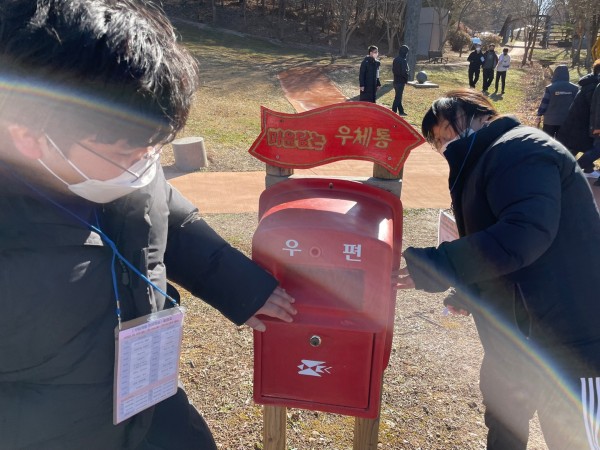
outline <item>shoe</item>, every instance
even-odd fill
[[[494,94],[497,94],[499,92],[496,90],[495,89]]]
[[[501,95],[504,95],[506,93],[503,91],[502,90]]]
[[[399,113],[400,116],[406,116],[408,115],[404,112]]]

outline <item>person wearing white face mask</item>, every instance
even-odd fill
[[[407,265],[401,270],[397,287],[438,293],[454,288],[444,303],[451,313],[473,316],[484,351],[480,381],[488,433],[487,450],[526,450],[530,420],[536,412],[549,450],[596,448],[598,437],[600,386],[600,304],[598,300],[595,262],[600,251],[600,217],[588,183],[572,154],[559,143],[540,130],[522,125],[512,116],[500,116],[484,94],[468,89],[450,91],[432,104],[422,122],[422,134],[448,161],[450,167],[449,186],[459,238],[430,248],[407,248],[403,255]]]
[[[483,63],[485,59],[481,51],[481,44],[475,46],[474,50],[470,53],[467,59],[469,63],[468,74],[469,81],[469,85],[471,88],[475,88],[480,76],[481,68]]]
[[[151,2],[132,0],[14,0],[0,3],[0,302],[3,312],[0,318],[0,449],[33,448],[71,450],[156,450],[161,449],[216,450],[217,446],[206,423],[177,384],[178,338],[182,326],[169,328],[167,336],[146,335],[147,329],[162,330],[145,324],[173,324],[166,319],[183,318],[174,282],[214,307],[234,323],[265,330],[260,314],[290,322],[295,314],[294,299],[279,287],[276,279],[218,236],[199,215],[198,210],[166,181],[159,159],[161,146],[172,141],[185,124],[199,77],[195,59],[177,43],[177,35],[161,9]],[[116,345],[139,334],[129,354]],[[138,376],[128,385],[127,374],[134,373]]]

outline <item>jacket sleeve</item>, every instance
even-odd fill
[[[277,285],[277,281],[268,273],[240,252],[232,247],[201,219],[196,208],[175,189],[169,185],[169,228],[165,262],[170,280],[180,285],[218,310],[236,324],[243,324],[262,307]]]
[[[545,113],[547,109],[550,99],[550,92],[548,88],[549,87],[546,87],[541,101],[537,111],[537,116],[543,116]]]
[[[366,74],[367,64],[365,60],[362,61],[359,72],[359,85],[360,87],[364,87],[366,84],[365,80]]]
[[[600,83],[595,88],[590,107],[590,135],[594,135],[593,134],[595,130],[600,130],[600,88],[599,90]]]
[[[561,189],[560,170],[550,151],[542,151],[531,146],[523,151],[516,143],[497,150],[498,156],[491,170],[485,175],[486,185],[482,187],[485,191],[491,212],[498,220],[491,226],[451,242],[444,242],[438,248],[412,249],[405,251],[407,266],[417,288],[432,292],[440,292],[451,286],[464,286],[482,282],[512,273],[533,263],[549,248],[557,233],[561,212]]]
[[[408,63],[405,59],[402,63],[401,70],[401,77],[404,83],[407,83],[409,78],[409,68]]]

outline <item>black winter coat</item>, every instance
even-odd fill
[[[0,298],[3,310],[0,321],[0,449],[28,448],[48,450],[115,449],[135,448],[147,431],[152,415],[151,408],[116,426],[112,426],[114,355],[114,330],[117,323],[111,273],[112,252],[98,235],[0,169]],[[54,198],[65,207],[87,221],[98,225],[114,242],[125,258],[163,289],[167,289],[167,277],[214,306],[234,322],[242,324],[262,306],[277,284],[276,280],[223,240],[199,218],[196,208],[166,182],[160,169],[153,182],[143,189],[107,205],[99,206],[77,198]],[[164,308],[165,299],[129,270],[117,264],[117,281],[124,321]]]
[[[381,86],[380,80],[379,78],[380,62],[372,57],[368,56],[364,58],[361,64],[359,74],[359,86],[364,87],[364,91],[360,91],[360,101],[369,101],[375,103],[376,97],[377,87]]]
[[[393,61],[392,67],[392,71],[394,78],[394,84],[406,84],[409,80],[409,68],[407,60],[408,47],[404,45],[399,49],[399,54]]]
[[[469,63],[469,68],[476,71],[480,70],[483,63],[484,55],[482,52],[478,52],[475,50],[469,54],[467,60]]]
[[[404,254],[408,268],[417,288],[439,293],[454,285],[470,295],[465,295],[466,307],[473,313],[485,349],[494,344],[488,337],[486,329],[492,322],[508,329],[518,329],[527,338],[528,345],[539,345],[557,355],[577,355],[577,362],[600,367],[600,303],[597,288],[597,260],[600,249],[600,217],[588,183],[572,155],[561,145],[540,130],[522,126],[514,118],[502,117],[472,135],[450,144],[444,154],[449,161],[451,196],[461,239],[443,243],[437,248],[407,249]]]
[[[557,139],[573,153],[584,152],[591,149],[593,144],[593,139],[590,135],[589,131],[591,103],[595,88],[599,80],[597,75],[589,74],[580,79],[578,83],[580,88],[573,101],[570,107],[566,118],[557,135]]]

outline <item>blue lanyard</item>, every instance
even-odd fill
[[[143,274],[122,255],[117,248],[116,244],[100,229],[98,218],[96,212],[96,221],[99,226],[94,226],[45,194],[36,187],[32,185],[25,180],[18,179],[39,195],[47,200],[52,204],[84,225],[91,230],[97,233],[105,244],[113,251],[111,269],[112,283],[116,301],[116,313],[118,321],[119,331],[121,328],[121,312],[116,273],[115,269],[115,265],[117,258],[149,285],[170,301],[174,306],[178,305],[176,300],[174,299]]]

